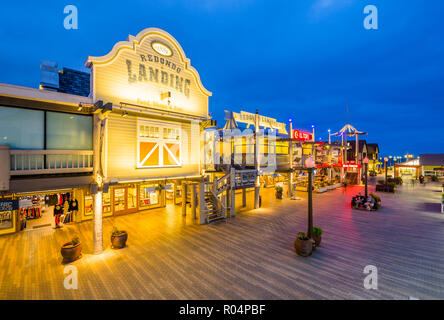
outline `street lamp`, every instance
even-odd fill
[[[313,222],[312,201],[312,175],[313,169],[315,165],[315,161],[310,154],[309,156],[305,161],[305,166],[308,172],[308,229],[307,236],[310,240],[312,238]]]
[[[368,193],[368,166],[369,160],[367,156],[363,159],[363,162],[365,166],[365,201],[367,201]]]
[[[387,187],[387,173],[388,167],[387,169],[388,161],[389,160],[386,156],[384,159],[385,165],[385,184]]]

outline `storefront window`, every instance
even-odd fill
[[[128,203],[127,205],[128,209],[132,209],[136,208],[137,204],[137,188],[135,187],[128,187],[127,191],[128,193]]]
[[[114,211],[116,212],[125,210],[125,188],[118,188],[114,189]]]
[[[88,216],[93,214],[93,197],[91,196],[85,196],[85,216]]]
[[[4,212],[0,212],[0,230],[9,229],[13,227],[13,211],[2,211]]]
[[[109,193],[103,193],[102,196],[102,205],[103,203],[102,212],[103,214],[110,213],[111,211],[111,194]],[[85,211],[84,215],[87,216],[91,216],[93,213],[93,205],[94,201],[93,200],[93,196],[89,195],[90,196],[85,196]]]
[[[102,199],[103,205],[103,213],[110,213],[111,211],[111,194],[109,193],[103,193],[103,201]]]
[[[8,145],[12,149],[44,149],[44,111],[29,110],[17,108],[13,108],[0,106],[0,140],[2,145]]]
[[[88,116],[65,113],[46,111],[47,126],[46,130],[47,142],[47,149],[64,150],[92,150],[92,117]]]
[[[149,184],[145,185],[141,185],[140,188],[140,198],[139,207],[148,207],[150,206],[159,204],[160,192],[156,189],[156,185],[152,184]]]

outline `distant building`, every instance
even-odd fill
[[[353,141],[349,141],[348,144],[349,144],[347,152],[347,161],[362,164],[363,159],[367,156],[369,160],[368,170],[370,171],[377,170],[379,163],[380,165],[379,158],[379,145],[376,143],[367,143],[366,140],[359,140],[358,145],[358,159],[356,159],[356,143]]]
[[[419,158],[409,160],[405,162],[395,165],[395,177],[400,176],[411,176],[418,179],[419,175],[432,177],[430,176],[444,177],[444,153],[439,154],[420,154]]]

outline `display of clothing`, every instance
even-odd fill
[[[64,211],[62,206],[59,204],[57,204],[54,209],[55,224],[57,228],[58,227],[59,227],[60,222],[60,218]]]
[[[78,203],[77,199],[72,199],[69,203],[69,207],[68,211],[78,211]]]
[[[22,208],[20,209],[22,213],[26,218],[27,219],[33,219],[40,218],[41,216],[41,208],[39,207],[29,207],[27,208]]]

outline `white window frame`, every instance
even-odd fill
[[[182,167],[182,129],[180,124],[167,122],[163,121],[156,121],[137,118],[137,168],[143,169],[150,168],[163,168]],[[157,148],[159,148],[159,165],[149,166],[141,164],[145,161],[140,161],[140,142],[153,142],[157,143]],[[179,144],[179,157],[177,165],[163,165],[164,145],[167,143],[175,143]],[[140,126],[147,126],[159,127],[159,138],[140,137]],[[167,139],[163,138],[163,133],[165,128],[168,129],[178,129],[179,135],[179,140],[175,139]]]

